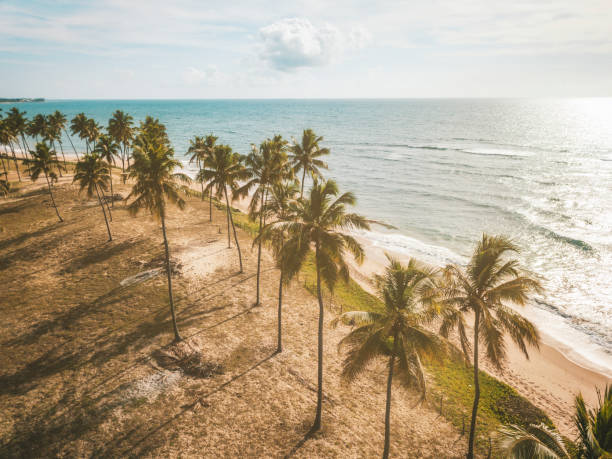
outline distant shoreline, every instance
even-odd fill
[[[15,103],[34,102],[45,102],[45,99],[43,98],[0,98],[0,103]]]

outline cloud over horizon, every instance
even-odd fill
[[[286,71],[292,70],[302,67],[319,66],[328,64],[339,58],[342,53],[352,49],[363,47],[369,38],[368,32],[362,28],[356,28],[347,33],[328,23],[317,27],[305,18],[286,18],[261,28],[259,34],[261,49],[260,54],[261,58],[277,70]]]

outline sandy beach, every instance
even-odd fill
[[[481,366],[488,372],[512,386],[520,393],[546,412],[564,434],[573,437],[575,431],[571,418],[575,395],[580,392],[591,405],[597,401],[596,387],[602,388],[607,384],[612,383],[612,379],[603,373],[572,361],[556,348],[553,340],[540,329],[541,339],[540,350],[533,349],[529,351],[530,357],[529,361],[511,340],[507,340],[508,360],[502,372],[486,362]],[[366,250],[366,258],[363,264],[358,267],[354,262],[351,267],[353,277],[361,286],[369,291],[374,292],[370,280],[373,275],[382,272],[387,261],[383,251],[373,246],[367,239],[360,237],[360,241]],[[401,260],[408,257],[395,254]]]

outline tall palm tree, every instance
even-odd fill
[[[46,123],[47,125],[47,120],[45,116],[41,114],[36,114],[33,118],[28,125],[28,134],[38,142],[38,136],[44,137],[44,133],[46,132],[47,128]]]
[[[235,192],[235,197],[245,197],[254,189],[249,206],[249,215],[252,220],[259,216],[259,228],[258,235],[260,235],[265,224],[264,219],[266,211],[266,202],[269,189],[272,185],[290,177],[292,171],[288,163],[285,149],[287,142],[278,134],[272,139],[268,139],[261,143],[259,149],[253,146],[252,151],[245,159],[246,170],[250,178],[246,183]],[[260,282],[261,260],[262,238],[259,238],[258,251],[255,306],[260,305]]]
[[[47,183],[50,196],[59,221],[63,223],[63,220],[59,213],[52,191],[51,182],[59,180],[53,169],[61,170],[64,166],[58,161],[56,152],[49,147],[49,145],[44,142],[38,142],[36,145],[36,150],[30,152],[30,158],[24,160],[25,164],[27,165],[29,174],[34,182],[35,182],[42,173],[45,177]]]
[[[89,153],[89,149],[87,129],[88,119],[84,113],[79,113],[71,120],[71,124],[70,128],[72,135],[77,135],[80,139],[85,141],[86,145],[86,153]]]
[[[109,135],[101,135],[97,144],[93,151],[95,153],[99,155],[103,160],[107,162],[109,170],[109,178],[111,194],[111,205],[114,209],[114,195],[112,177],[112,166],[115,162],[115,157],[118,156],[119,146],[115,141],[113,137]]]
[[[130,164],[129,148],[130,144],[133,139],[133,117],[130,115],[120,110],[116,110],[109,120],[107,130],[117,144],[121,145],[121,149],[122,173],[125,173],[125,164],[127,160],[127,163],[128,168]]]
[[[21,149],[25,158],[28,154],[29,147],[25,138],[28,128],[28,122],[25,116],[26,112],[25,111],[21,112],[15,107],[12,107],[7,113],[7,119],[9,119],[17,136],[21,139],[22,144],[20,149]]]
[[[63,159],[64,167],[66,167],[66,161],[65,156],[63,151],[62,134],[62,121],[64,124],[66,120],[62,112],[57,111],[52,114],[47,116],[47,131],[46,136],[49,141],[51,141],[52,146],[54,147],[56,142],[60,145],[60,149]]]
[[[206,154],[205,147],[205,139],[200,136],[194,136],[194,138],[190,140],[190,145],[187,151],[187,155],[190,155],[189,163],[195,163],[198,168],[198,174],[202,169],[202,164]],[[200,181],[201,187],[201,199],[204,200],[204,183]]]
[[[88,118],[86,126],[86,130],[87,140],[90,145],[92,145],[91,150],[95,149],[96,144],[100,136],[101,132],[101,126],[92,118]]]
[[[277,267],[280,271],[279,282],[277,323],[277,348],[276,353],[282,352],[282,310],[283,288],[290,280],[284,273],[283,258],[282,259],[284,243],[287,238],[287,231],[281,226],[272,225],[266,225],[260,235],[254,240],[254,244],[259,242],[261,238],[265,241],[272,247]],[[277,221],[289,221],[292,217],[292,204],[296,199],[298,191],[298,186],[295,181],[283,181],[273,184],[266,202],[266,216]]]
[[[315,178],[308,198],[300,199],[291,205],[291,218],[281,220],[274,225],[287,231],[288,237],[283,249],[283,263],[286,279],[290,279],[301,269],[309,252],[314,251],[316,272],[317,295],[319,306],[318,335],[318,376],[317,405],[315,417],[311,432],[319,430],[321,426],[323,384],[323,337],[324,307],[321,286],[323,281],[332,292],[339,277],[348,282],[349,276],[349,269],[345,260],[346,252],[351,253],[360,264],[364,257],[363,249],[356,239],[343,231],[353,229],[369,229],[369,224],[365,218],[354,213],[347,213],[347,206],[355,204],[355,196],[350,192],[340,195],[336,183],[332,180],[320,182]]]
[[[408,265],[403,265],[397,260],[388,256],[389,263],[383,275],[376,275],[375,280],[380,296],[384,301],[384,310],[375,312],[359,311],[345,312],[336,320],[356,327],[340,342],[340,347],[344,346],[348,347],[348,353],[344,361],[342,375],[345,380],[352,382],[366,367],[370,361],[380,357],[388,357],[387,397],[386,401],[383,458],[388,458],[390,446],[390,414],[393,377],[396,373],[404,387],[417,387],[424,399],[426,390],[425,374],[421,362],[424,356],[432,358],[438,357],[444,352],[446,347],[440,338],[425,328],[436,315],[436,303],[438,270],[410,258]]]
[[[9,162],[8,157],[8,153],[6,150],[6,145],[10,148],[18,177],[18,178],[21,183],[21,176],[16,155],[13,144],[16,140],[16,134],[10,119],[6,118],[1,120],[0,121],[0,144],[5,145],[5,151],[7,158],[7,162]]]
[[[230,222],[232,228],[235,242],[238,251],[240,268],[240,274],[243,270],[241,251],[235,228],[228,192],[228,186],[232,193],[239,187],[238,182],[248,179],[248,174],[242,163],[242,158],[240,154],[232,152],[231,146],[223,145],[216,145],[211,155],[205,158],[202,170],[198,173],[197,180],[208,183],[204,191],[211,193],[215,190],[219,199],[225,196],[226,203],[227,219],[228,248],[231,247],[230,228]]]
[[[92,198],[95,192],[98,198],[99,203],[102,209],[108,233],[109,241],[112,241],[112,236],[104,205],[102,201],[100,190],[107,191],[110,180],[110,167],[97,153],[86,154],[83,159],[76,164],[73,182],[78,182],[81,192],[86,189],[88,198]]]
[[[606,386],[603,392],[597,389],[598,403],[596,407],[588,409],[581,394],[575,398],[575,413],[573,417],[579,436],[576,442],[577,452],[576,457],[587,459],[612,458],[612,386]],[[541,424],[524,427],[514,425],[504,426],[499,429],[497,445],[500,453],[504,458],[521,459],[569,459],[570,455],[566,448],[561,435],[553,428]]]
[[[64,161],[64,165],[66,165],[66,161],[63,149],[62,132],[66,132],[66,127],[67,119],[65,115],[58,110],[57,109],[54,113],[48,116],[48,121],[52,131],[54,139],[59,143],[62,156]],[[72,142],[69,136],[68,137],[71,143]],[[77,155],[77,161],[78,159],[78,153]]]
[[[506,255],[518,253],[519,249],[507,238],[499,236],[489,236],[484,234],[477,245],[465,270],[456,265],[448,265],[444,271],[446,282],[443,318],[440,329],[441,336],[447,337],[452,329],[457,328],[463,353],[469,361],[470,345],[466,330],[465,316],[473,314],[474,321],[473,336],[473,367],[475,392],[471,419],[467,458],[473,459],[476,422],[480,395],[479,374],[479,343],[485,345],[485,357],[499,369],[507,357],[503,335],[508,334],[528,359],[527,343],[538,348],[539,344],[539,335],[533,324],[509,308],[506,304],[524,305],[532,292],[541,292],[541,285],[530,273],[522,272],[517,259],[507,259]]]
[[[309,129],[304,129],[300,144],[294,139],[293,144],[290,149],[291,150],[290,159],[295,172],[297,173],[301,170],[302,174],[300,198],[303,198],[304,183],[306,174],[310,175],[313,179],[316,177],[321,177],[320,169],[328,169],[327,164],[319,158],[330,153],[329,148],[320,148],[319,142],[323,141],[323,137],[315,134],[313,130]]]
[[[155,218],[161,221],[164,242],[169,299],[175,341],[182,341],[177,325],[173,299],[169,247],[166,230],[167,203],[176,204],[180,210],[184,209],[185,203],[180,194],[184,189],[179,182],[187,183],[191,180],[184,174],[174,172],[175,169],[182,167],[180,162],[174,158],[174,151],[169,145],[169,141],[165,135],[165,129],[158,120],[149,119],[141,124],[140,131],[133,152],[133,162],[129,169],[129,177],[135,180],[132,190],[127,199],[134,199],[128,206],[128,211],[133,215],[144,209],[148,210]]]

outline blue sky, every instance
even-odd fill
[[[571,0],[505,1],[492,0],[364,1],[203,1],[111,0],[83,2],[63,0],[49,1],[0,1],[0,97],[95,98],[171,98],[444,97],[612,96],[612,1]]]

